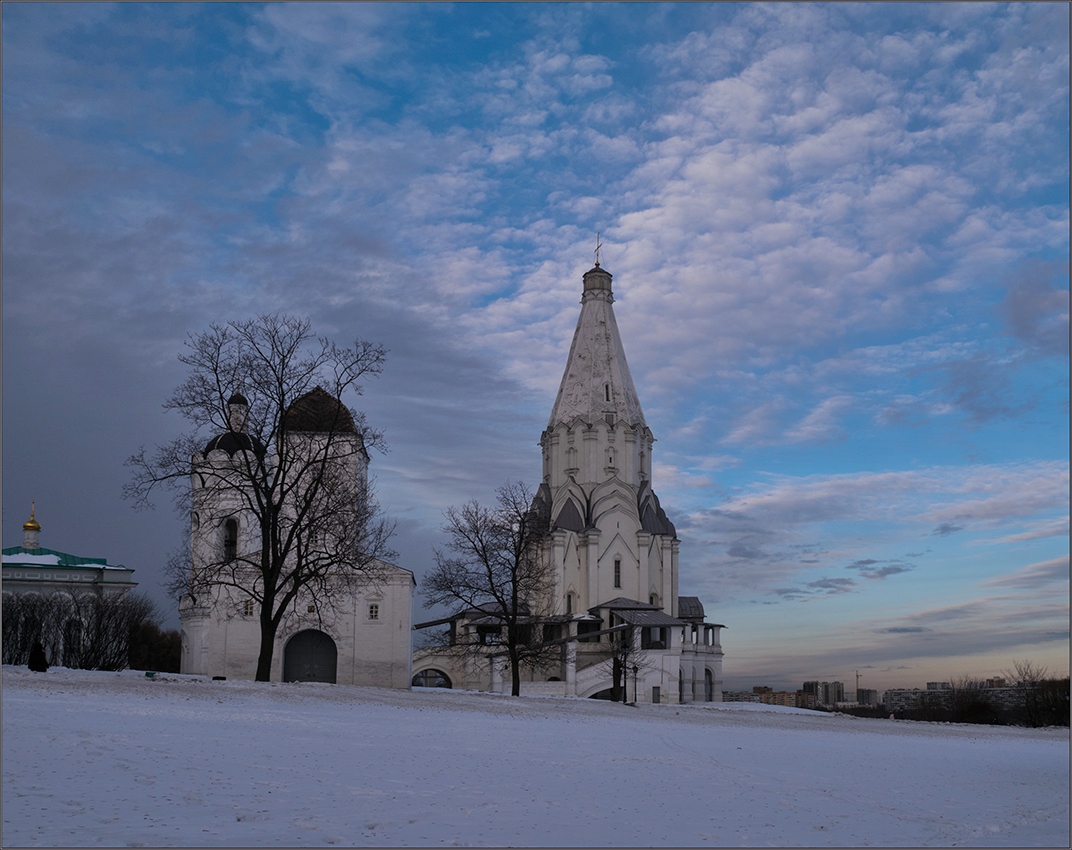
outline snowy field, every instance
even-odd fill
[[[947,846],[1069,846],[1069,732],[868,720],[744,704],[630,707],[576,699],[507,697],[451,691],[400,692],[343,686],[208,681],[195,677],[52,670],[45,674],[3,667],[3,846]]]

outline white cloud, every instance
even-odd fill
[[[1025,588],[1030,589],[1061,582],[1069,582],[1069,555],[1028,565],[1008,574],[992,578],[983,582],[982,586],[991,587]]]
[[[839,439],[844,436],[844,431],[840,424],[840,419],[853,405],[853,399],[846,396],[837,396],[824,400],[803,419],[789,430],[784,437],[790,442],[821,442]]]

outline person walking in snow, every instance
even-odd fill
[[[30,652],[28,664],[30,670],[34,672],[46,672],[49,666],[43,647],[40,641],[35,641]]]

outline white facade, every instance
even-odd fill
[[[534,506],[547,518],[551,530],[543,555],[555,570],[555,595],[551,607],[562,633],[563,657],[558,669],[533,672],[521,691],[586,696],[601,694],[611,688],[612,644],[621,634],[582,638],[583,633],[628,626],[635,642],[634,661],[627,660],[627,695],[641,702],[717,701],[721,700],[722,658],[718,624],[704,622],[703,607],[695,597],[679,597],[678,576],[679,539],[651,486],[653,435],[647,425],[628,367],[612,307],[611,274],[597,265],[584,275],[581,310],[560,388],[541,440],[543,471]],[[456,687],[510,688],[498,663],[482,669],[470,659],[463,665],[451,651],[427,650],[417,652],[413,669],[422,683],[432,684],[438,673]],[[462,614],[454,618],[452,629],[459,634],[468,629],[473,618]]]
[[[272,681],[304,680],[407,689],[410,685],[412,573],[387,564],[389,572],[386,578],[348,594],[345,603],[337,603],[332,611],[309,611],[310,602],[299,602],[281,626],[275,640],[271,676]],[[255,678],[261,635],[257,613],[247,605],[244,595],[221,588],[201,607],[186,600],[180,608],[182,627],[182,673],[240,679]],[[284,667],[298,649],[290,641],[300,635],[315,638],[322,634],[332,642],[324,648],[335,647],[334,675],[323,676],[321,665]]]
[[[255,568],[242,566],[242,556],[260,552],[260,528],[248,506],[241,474],[233,476],[234,486],[219,486],[231,469],[240,469],[267,452],[244,429],[245,399],[237,395],[231,398],[231,431],[217,437],[192,459],[191,559],[195,569],[202,564],[234,563],[239,587],[215,586],[195,598],[187,593],[180,602],[182,633],[182,672],[217,677],[255,679],[261,640],[259,604],[240,587],[253,587],[260,573]],[[368,578],[356,579],[340,570],[339,579],[330,592],[299,594],[284,616],[274,639],[271,681],[316,681],[398,688],[409,688],[411,655],[413,575],[408,570],[376,560]],[[332,434],[335,444],[331,472],[336,487],[365,488],[368,458],[358,434]],[[322,445],[323,437],[312,424],[305,430],[290,429],[286,439]],[[291,406],[341,404],[318,388]],[[269,457],[266,466],[271,471],[276,463]]]

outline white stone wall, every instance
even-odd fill
[[[322,631],[334,640],[338,652],[337,683],[408,689],[410,683],[412,622],[411,608],[413,578],[408,571],[385,564],[386,579],[357,588],[334,610],[308,611],[311,599],[301,599],[281,624],[273,646],[272,681],[282,681],[286,643],[291,637],[307,629]],[[258,612],[245,613],[245,594],[221,587],[212,601],[199,608],[188,605],[180,611],[183,636],[182,673],[243,679],[255,678],[261,638]],[[369,619],[370,604],[376,604],[378,620]]]
[[[336,683],[408,689],[411,677],[413,576],[409,571],[380,562],[376,579],[357,583],[340,593],[330,605],[300,595],[281,623],[273,645],[272,681],[282,681],[287,641],[307,628],[322,631],[334,641],[337,652]],[[247,680],[255,678],[261,638],[258,603],[254,600],[252,612],[246,607],[251,597],[238,588],[217,587],[196,600],[184,599],[179,608],[182,627],[182,672]],[[239,559],[244,555],[256,560],[261,544],[260,529],[239,487],[221,486],[230,471],[253,458],[218,450],[194,456],[192,474],[191,558],[195,567],[222,561],[225,521],[234,518],[238,524],[237,548]],[[341,486],[358,488],[366,484],[368,459],[357,436],[337,435],[335,470]],[[313,435],[290,437],[310,455],[323,445],[323,438]],[[252,586],[258,574],[257,568],[248,567],[249,578],[241,584]],[[276,466],[277,458],[268,457],[269,471]],[[371,618],[369,605],[376,605],[376,619]],[[241,474],[230,479],[240,483]],[[350,583],[340,577],[340,585]],[[290,484],[301,484],[300,477]]]

